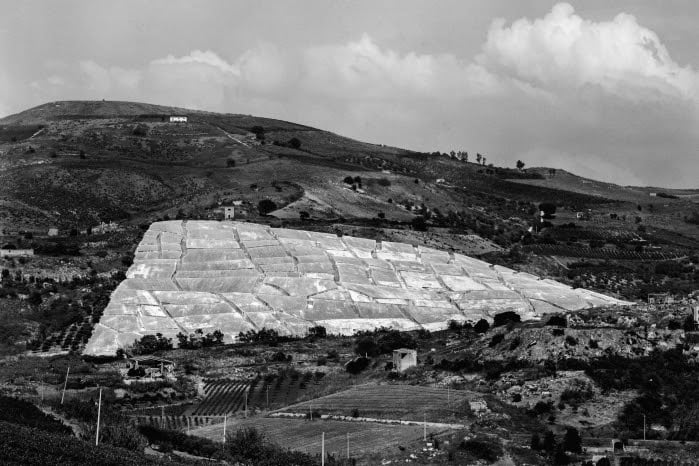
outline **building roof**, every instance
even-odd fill
[[[393,351],[395,352],[404,353],[416,353],[418,352],[414,349],[404,348],[400,348]]]

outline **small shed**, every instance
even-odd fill
[[[224,219],[227,220],[233,220],[235,217],[235,210],[234,206],[225,206],[223,207],[224,213]]]
[[[401,372],[409,368],[417,365],[417,351],[413,349],[401,348],[393,351],[393,367],[395,371]]]
[[[49,228],[48,231],[48,236],[52,237],[54,236],[58,236],[59,234],[59,230],[56,228]]]

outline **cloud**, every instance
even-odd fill
[[[138,88],[141,78],[142,73],[138,70],[119,68],[121,67],[105,67],[91,60],[84,60],[79,62],[79,68],[82,73],[88,90],[95,94],[113,94],[123,95],[134,91]],[[55,75],[48,79],[49,84],[55,84],[56,81],[64,78]]]
[[[364,34],[359,40],[345,44],[313,47],[306,50],[303,57],[304,73],[304,87],[306,91],[340,99],[378,100],[464,98],[475,94],[495,92],[497,85],[495,78],[478,64],[463,62],[451,54],[432,55],[409,52],[402,55],[390,49],[382,49],[369,35]]]
[[[609,92],[629,98],[650,97],[655,93],[688,99],[698,99],[699,77],[692,68],[679,66],[672,58],[656,33],[638,24],[635,17],[626,13],[619,14],[610,21],[596,22],[584,19],[576,14],[572,6],[566,3],[558,3],[545,17],[532,21],[525,18],[516,20],[508,27],[504,19],[497,19],[491,25],[483,51],[477,60],[488,69],[543,88],[561,89],[578,88],[588,85],[600,86]]]
[[[299,49],[264,42],[232,57],[210,50],[195,50],[182,55],[164,54],[129,68],[109,66],[93,60],[45,65],[47,78],[29,82],[29,91],[36,102],[65,98],[118,98],[217,111],[254,114],[300,122],[364,140],[427,151],[463,150],[485,153],[491,162],[509,165],[521,157],[529,166],[546,165],[567,168],[582,175],[629,184],[695,185],[699,169],[694,159],[699,142],[698,72],[673,60],[658,35],[624,12],[604,22],[585,19],[563,2],[539,19],[494,20],[476,57],[460,57],[450,53],[423,53],[386,47],[366,33],[346,42],[311,45]],[[659,153],[672,158],[672,166],[658,164]],[[9,96],[0,106],[11,107],[14,103]]]

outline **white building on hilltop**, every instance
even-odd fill
[[[170,116],[169,119],[170,122],[181,122],[185,123],[188,121],[188,117],[186,116]]]

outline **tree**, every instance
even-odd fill
[[[477,333],[483,333],[487,332],[490,327],[490,324],[484,319],[480,319],[475,325],[473,330]]]
[[[427,229],[427,224],[424,216],[417,216],[412,219],[411,224],[414,230],[419,231],[426,231]]]
[[[325,327],[321,326],[315,326],[310,328],[309,329],[309,335],[319,338],[324,338],[327,336],[327,332]]]
[[[301,142],[298,138],[294,137],[288,141],[289,148],[290,147],[297,150],[300,149],[301,146]]]
[[[80,151],[79,155],[80,159],[85,159],[86,157],[85,151],[84,150],[80,150]]]
[[[541,440],[538,434],[534,433],[531,438],[530,445],[532,450],[537,451],[541,449]]]
[[[477,153],[476,158],[477,163],[480,164],[481,162],[482,157],[480,153]]]
[[[556,441],[555,436],[552,431],[548,430],[544,435],[543,444],[542,446],[545,451],[549,452],[553,452],[555,449],[556,445]]]
[[[277,209],[277,207],[275,203],[271,200],[268,199],[264,199],[258,202],[258,210],[259,214],[265,216],[269,214],[271,212]]]
[[[523,161],[519,160],[517,160],[516,165],[517,169],[521,171],[524,168],[525,164]]]
[[[363,337],[358,340],[355,347],[355,353],[361,356],[376,356],[380,354],[380,349],[379,345],[375,342],[373,338],[366,336],[368,337]]]
[[[496,314],[494,317],[493,327],[496,327],[506,325],[511,322],[516,323],[520,322],[521,320],[520,316],[516,313],[512,311],[506,311],[501,313]]]
[[[264,141],[265,137],[265,131],[263,127],[261,126],[254,126],[251,128],[251,132],[255,134],[257,140],[262,141]]]
[[[346,176],[343,180],[344,183],[350,185],[354,184],[354,179],[350,176]]]
[[[544,202],[544,203],[539,204],[539,210],[544,213],[543,214],[543,218],[546,219],[551,219],[555,218],[556,209],[556,205],[552,203],[548,202]]]
[[[235,167],[236,163],[234,159],[230,158],[229,158],[226,163],[226,166],[230,168],[231,167]]]
[[[563,447],[564,451],[575,453],[582,453],[582,443],[581,438],[576,428],[567,428],[563,441]]]
[[[310,214],[306,211],[301,211],[299,214],[301,220],[307,220],[310,218]]]

